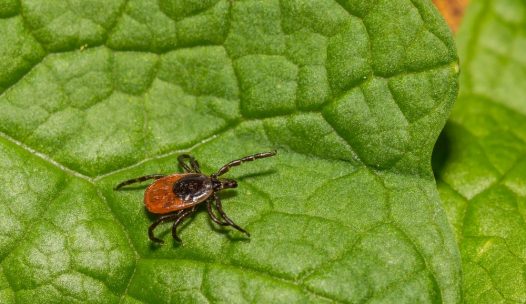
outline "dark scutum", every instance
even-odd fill
[[[185,201],[192,201],[194,202],[201,201],[203,197],[207,197],[211,194],[212,190],[212,185],[209,177],[199,174],[190,174],[182,178],[173,185],[173,190],[174,194],[180,198]]]

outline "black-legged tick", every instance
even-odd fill
[[[156,179],[145,191],[144,198],[144,204],[149,212],[163,215],[149,226],[148,233],[151,242],[164,243],[161,239],[155,237],[153,233],[155,228],[163,222],[174,221],[172,228],[172,235],[175,240],[182,242],[177,233],[177,226],[186,218],[195,212],[199,204],[206,202],[208,214],[214,223],[223,226],[230,226],[250,236],[248,232],[233,222],[223,211],[221,201],[217,192],[224,189],[237,187],[237,182],[232,179],[220,179],[219,177],[228,172],[231,167],[238,166],[245,162],[276,155],[276,151],[259,153],[234,160],[226,164],[215,173],[209,176],[202,174],[198,163],[191,155],[183,154],[178,157],[179,164],[185,172],[170,175],[154,174],[139,177],[122,182],[116,186],[115,191],[133,183],[142,182],[151,179]],[[211,208],[213,203],[220,214],[221,219],[216,216]]]

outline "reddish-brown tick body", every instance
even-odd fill
[[[243,163],[276,155],[276,151],[259,153],[234,160],[226,164],[215,173],[209,176],[202,174],[198,163],[192,156],[185,154],[178,156],[179,165],[184,169],[185,173],[179,173],[166,176],[162,174],[153,174],[139,177],[122,182],[115,187],[116,191],[127,185],[152,179],[156,180],[145,190],[144,203],[149,212],[162,215],[155,222],[151,224],[148,230],[148,236],[153,242],[164,243],[161,239],[156,238],[153,233],[155,228],[160,224],[167,221],[174,221],[172,228],[172,235],[175,240],[181,241],[176,232],[177,226],[187,217],[193,214],[199,204],[206,202],[208,214],[217,225],[230,226],[249,236],[248,232],[233,222],[222,209],[222,204],[217,192],[225,189],[237,187],[237,181],[230,179],[218,178],[229,171],[231,167],[239,166]],[[219,213],[220,217],[216,216],[212,209],[214,206]]]
[[[210,178],[202,174],[187,173],[185,174],[174,174],[156,180],[145,190],[144,201],[145,205],[149,212],[157,214],[165,214],[189,208],[205,201],[213,194],[212,182]]]

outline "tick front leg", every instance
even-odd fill
[[[233,167],[238,166],[246,162],[255,161],[253,160],[264,158],[275,156],[277,153],[276,149],[274,151],[258,153],[241,158],[240,159],[234,160],[226,164],[218,170],[219,171],[211,176],[213,176],[217,177],[222,175],[226,173]]]
[[[227,223],[234,228],[250,237],[250,235],[247,231],[236,224],[229,218],[223,210],[222,207],[221,201],[218,195],[214,193],[214,198],[216,203],[216,207],[220,214]]]
[[[193,208],[187,211],[183,211],[175,221],[172,227],[172,235],[175,240],[181,243],[182,243],[182,240],[178,237],[177,232],[177,228],[180,223],[187,217],[194,213],[196,209],[196,207],[193,207]]]
[[[148,233],[149,239],[154,242],[162,244],[164,244],[164,241],[154,236],[154,229],[160,224],[164,222],[165,222],[178,219],[178,217],[182,214],[178,213],[166,215],[162,216],[149,226]]]
[[[213,222],[214,222],[219,225],[224,226],[229,226],[230,224],[226,222],[223,222],[219,219],[217,217],[214,213],[212,209],[212,200],[209,200],[207,203],[207,210],[209,215]]]
[[[193,172],[197,173],[201,173],[199,164],[198,163],[193,156],[187,154],[183,154],[178,156],[178,162],[181,167],[185,172],[189,173]],[[190,166],[184,161],[187,160],[190,162]]]
[[[165,176],[166,175],[160,174],[153,174],[149,175],[143,176],[128,180],[122,182],[115,187],[114,190],[118,190],[127,185],[145,181],[151,179],[159,179]]]

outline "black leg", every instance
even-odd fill
[[[217,217],[214,213],[212,209],[212,200],[208,200],[210,201],[207,201],[207,210],[209,215],[213,222],[214,222],[219,225],[224,226],[229,226],[230,224],[226,222],[223,222],[217,218]]]
[[[234,160],[228,163],[218,170],[218,172],[212,175],[215,177],[221,176],[229,171],[231,167],[238,166],[245,162],[253,161],[257,159],[270,157],[276,155],[277,151],[276,150],[269,152],[265,152],[259,153],[241,158],[241,159]]]
[[[178,160],[179,164],[184,171],[188,173],[193,172],[197,173],[201,173],[199,164],[198,163],[195,159],[195,158],[187,154],[183,154],[178,156]],[[184,161],[187,160],[190,162],[190,166]]]
[[[223,210],[222,207],[221,201],[217,194],[215,192],[214,194],[214,198],[216,203],[216,207],[219,212],[223,218],[228,224],[234,228],[250,237],[250,235],[247,231],[236,224],[229,218]]]
[[[177,213],[165,215],[159,218],[149,226],[148,233],[149,239],[154,242],[162,244],[164,243],[164,241],[154,236],[154,229],[161,223],[169,221],[174,220],[180,217],[180,212],[177,212]]]
[[[143,176],[128,180],[122,182],[115,187],[114,190],[118,190],[123,187],[131,184],[145,181],[151,179],[158,179],[163,177],[166,175],[160,174],[153,174],[149,175]]]
[[[180,215],[175,221],[172,227],[172,235],[175,240],[181,243],[183,241],[178,237],[177,232],[177,226],[187,217],[194,213],[196,209],[196,207],[193,207],[192,209],[185,211],[183,211]]]

